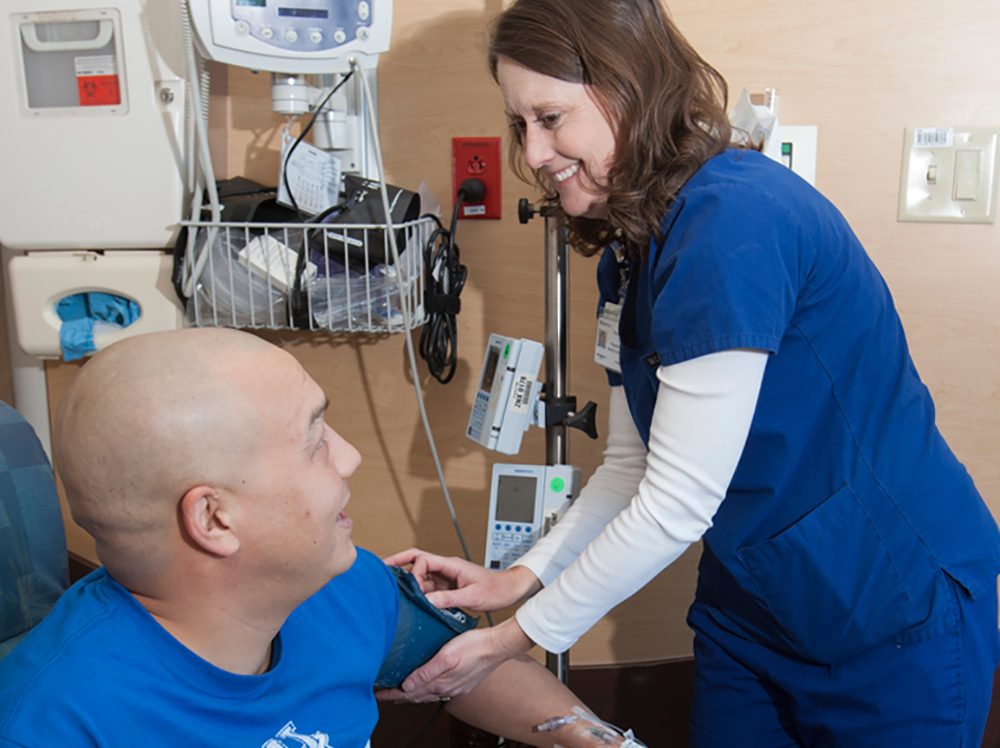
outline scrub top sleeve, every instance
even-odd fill
[[[798,292],[809,270],[800,246],[798,220],[787,207],[746,183],[725,183],[689,189],[677,206],[662,245],[652,244],[649,261],[649,299],[652,309],[653,344],[664,366],[723,350],[745,347],[775,353],[794,312]]]
[[[523,565],[530,569],[544,585],[550,584],[565,568],[571,564],[608,523],[626,507],[636,493],[646,467],[647,450],[631,416],[622,386],[611,388],[606,447],[602,464],[597,468],[564,518],[524,556],[511,566]]]
[[[653,417],[647,466],[637,494],[561,575],[519,608],[515,615],[525,635],[550,652],[563,652],[608,611],[641,588],[705,533],[723,500],[748,436],[768,356],[761,351],[726,351],[660,369],[658,375],[661,382]]]

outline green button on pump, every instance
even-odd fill
[[[563,479],[558,477],[552,479],[550,483],[550,487],[552,491],[558,493],[563,491],[565,487],[565,483]]]

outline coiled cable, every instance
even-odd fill
[[[464,181],[459,187],[449,230],[445,230],[437,218],[433,216],[439,227],[432,233],[424,249],[425,284],[424,307],[428,319],[422,331],[419,344],[419,353],[426,362],[431,375],[443,384],[450,382],[456,372],[458,343],[456,317],[461,308],[460,295],[467,279],[467,267],[460,262],[460,252],[455,240],[457,221],[463,203],[467,201],[474,203],[482,202],[486,191],[485,184],[479,179],[472,178]]]

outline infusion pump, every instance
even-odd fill
[[[516,454],[520,449],[523,434],[531,424],[544,424],[544,405],[539,398],[541,387],[538,376],[544,350],[541,344],[531,340],[511,338],[491,333],[484,358],[472,411],[467,429],[467,436],[488,448],[507,454]]]
[[[503,570],[523,555],[556,524],[579,494],[582,474],[578,468],[567,465],[546,466],[534,465],[495,464],[493,468],[485,562],[487,569]]]

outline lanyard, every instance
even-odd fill
[[[618,303],[623,304],[627,296],[631,272],[631,264],[627,253],[619,241],[615,240],[609,245],[615,255],[618,264],[619,276]]]

